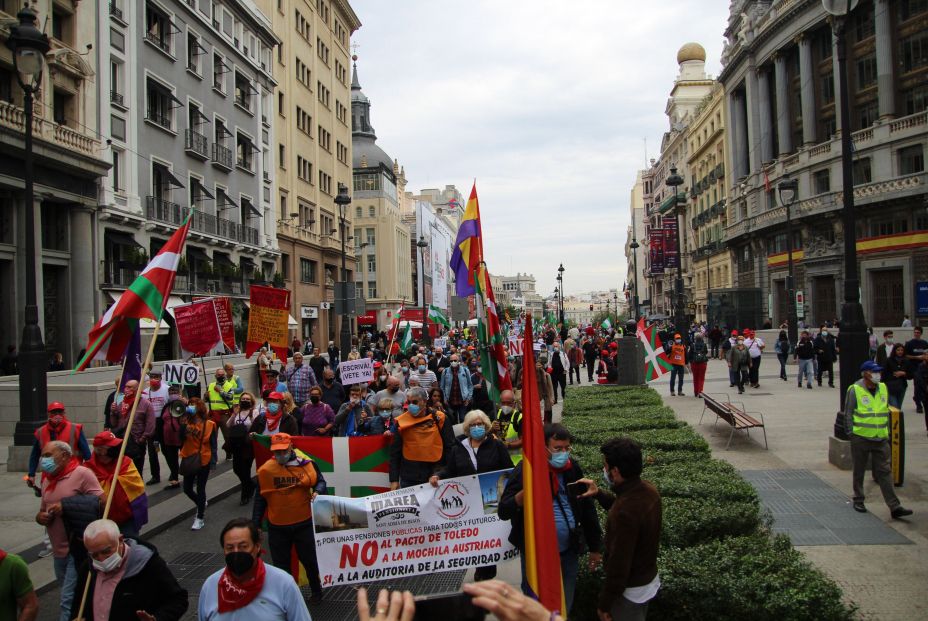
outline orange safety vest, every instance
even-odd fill
[[[685,346],[681,344],[674,344],[671,349],[670,360],[671,364],[680,366],[685,365]]]
[[[77,450],[77,446],[82,430],[82,425],[65,420],[61,431],[56,439],[67,443],[71,448],[73,456],[77,457],[79,461],[83,462],[83,457]],[[50,425],[46,423],[36,430],[34,434],[36,439],[39,443],[41,450],[48,442],[52,441]]]
[[[210,437],[215,432],[216,424],[211,420],[207,419],[202,427],[196,424],[188,424],[186,436],[184,443],[179,452],[180,459],[193,455],[199,451],[201,459],[201,466],[205,466],[209,464],[211,457],[211,450]]]
[[[404,459],[411,461],[435,463],[441,459],[444,447],[441,433],[445,420],[445,414],[439,410],[432,415],[414,417],[407,411],[395,419],[403,442],[402,449]]]
[[[281,466],[273,458],[266,461],[257,471],[260,493],[267,502],[267,519],[272,525],[283,526],[295,524],[309,520],[312,516],[311,496],[317,481],[316,472],[311,459],[302,466]]]

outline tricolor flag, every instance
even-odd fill
[[[637,336],[644,346],[645,352],[645,378],[647,382],[658,378],[671,370],[671,365],[666,356],[662,343],[653,326],[645,328],[644,320],[642,317],[637,324]]]
[[[548,455],[544,437],[538,390],[535,373],[525,373],[523,379],[522,400],[523,408],[523,459],[521,463],[523,470],[523,493],[524,539],[525,549],[524,576],[532,595],[548,610],[559,611],[562,617],[566,617],[566,605],[563,589],[559,549],[553,511],[552,480],[548,463]],[[535,354],[531,346],[524,348],[524,368],[531,369],[535,367]],[[530,333],[532,321],[530,313],[526,318],[526,331]]]
[[[504,347],[504,341],[501,329],[494,295],[486,269],[485,262],[479,265],[475,279],[476,289],[475,307],[478,324],[478,337],[481,344],[481,366],[483,375],[486,381],[490,399],[495,402],[499,400],[499,395],[502,390],[511,390],[512,386],[508,368],[508,362]]]
[[[442,325],[449,329],[451,328],[450,322],[446,315],[435,305],[430,304],[428,314],[429,321]]]
[[[450,261],[450,266],[456,276],[455,284],[457,297],[467,297],[475,294],[476,290],[475,276],[479,265],[483,260],[482,234],[476,184],[474,184],[464,211]]]
[[[74,371],[83,371],[93,359],[104,359],[114,363],[120,361],[126,352],[133,332],[133,320],[146,319],[160,322],[165,305],[172,290],[177,269],[191,222],[192,209],[182,225],[172,236],[115,304],[110,307],[90,331],[85,355],[77,364]]]
[[[114,493],[113,499],[107,518],[121,524],[131,519],[138,530],[148,522],[148,501],[144,483],[142,477],[130,457],[124,456],[118,476],[118,485]],[[105,465],[101,463],[95,457],[82,464],[93,471],[98,481],[102,481],[102,486],[104,497],[108,497],[116,468],[114,462]]]

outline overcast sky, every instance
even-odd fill
[[[567,294],[622,286],[626,272],[624,245],[629,218],[629,195],[637,170],[645,166],[645,138],[648,157],[657,157],[661,134],[667,127],[665,104],[677,72],[676,51],[686,41],[697,41],[707,49],[707,73],[717,75],[729,3],[725,0],[633,2],[626,0],[350,0],[363,25],[355,34],[360,84],[372,103],[371,119],[381,147],[404,166],[411,191],[453,184],[467,197],[475,178],[480,201],[486,259],[490,270],[498,274],[534,273],[542,296],[553,292],[557,267],[562,261]]]

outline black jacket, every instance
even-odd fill
[[[179,584],[154,546],[146,542],[131,540],[131,545],[146,549],[152,554],[140,568],[129,558],[126,573],[117,585],[112,597],[109,617],[110,621],[137,621],[136,611],[143,610],[151,614],[159,621],[178,621],[188,609],[188,593]],[[71,618],[77,618],[81,600],[81,592],[89,571],[92,575],[83,619],[94,619],[93,598],[97,573],[88,561],[80,566],[75,595],[72,606]]]
[[[887,390],[891,393],[899,393],[904,391],[907,387],[908,367],[908,360],[905,358],[900,358],[893,356],[888,358],[883,366],[881,381],[886,384]],[[906,372],[906,376],[900,377],[893,376],[896,371],[901,371]]]
[[[800,340],[794,349],[794,357],[800,360],[811,360],[815,355],[815,350],[812,340],[805,340]]]
[[[324,381],[318,384],[322,391],[322,401],[326,403],[331,407],[333,412],[338,412],[341,406],[347,399],[343,385],[337,381],[333,381],[331,386],[327,387]]]
[[[464,476],[507,469],[513,467],[512,461],[508,451],[502,442],[492,437],[487,437],[479,446],[476,452],[477,469],[474,468],[470,451],[465,444],[469,439],[465,436],[459,436],[451,449],[444,466],[436,474],[442,479]]]
[[[814,339],[813,343],[819,362],[825,363],[837,361],[837,351],[836,340],[834,336],[830,334],[826,336],[820,334]]]
[[[523,489],[523,462],[520,462],[513,470],[499,502],[498,513],[500,519],[511,521],[512,525],[509,541],[524,553],[524,541],[523,508],[518,506],[515,501],[516,494]],[[594,503],[592,498],[576,499],[573,495],[568,494],[570,505],[576,521],[577,527],[583,531],[587,546],[590,552],[600,552],[602,547],[602,531]],[[565,485],[583,478],[581,467],[571,459],[571,468],[564,473]]]

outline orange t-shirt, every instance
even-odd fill
[[[676,344],[674,344],[671,349],[670,360],[671,364],[681,366],[686,364],[685,351],[685,346]]]
[[[211,457],[211,437],[216,428],[216,424],[210,420],[206,420],[204,425],[187,423],[186,428],[186,435],[184,443],[179,452],[180,458],[184,458],[199,452],[201,457],[201,465],[205,466],[209,464]]]
[[[317,478],[312,461],[308,461],[301,466],[294,465],[280,466],[274,458],[267,460],[257,471],[260,492],[267,502],[268,521],[273,525],[286,526],[309,520],[312,516],[311,497]]]

